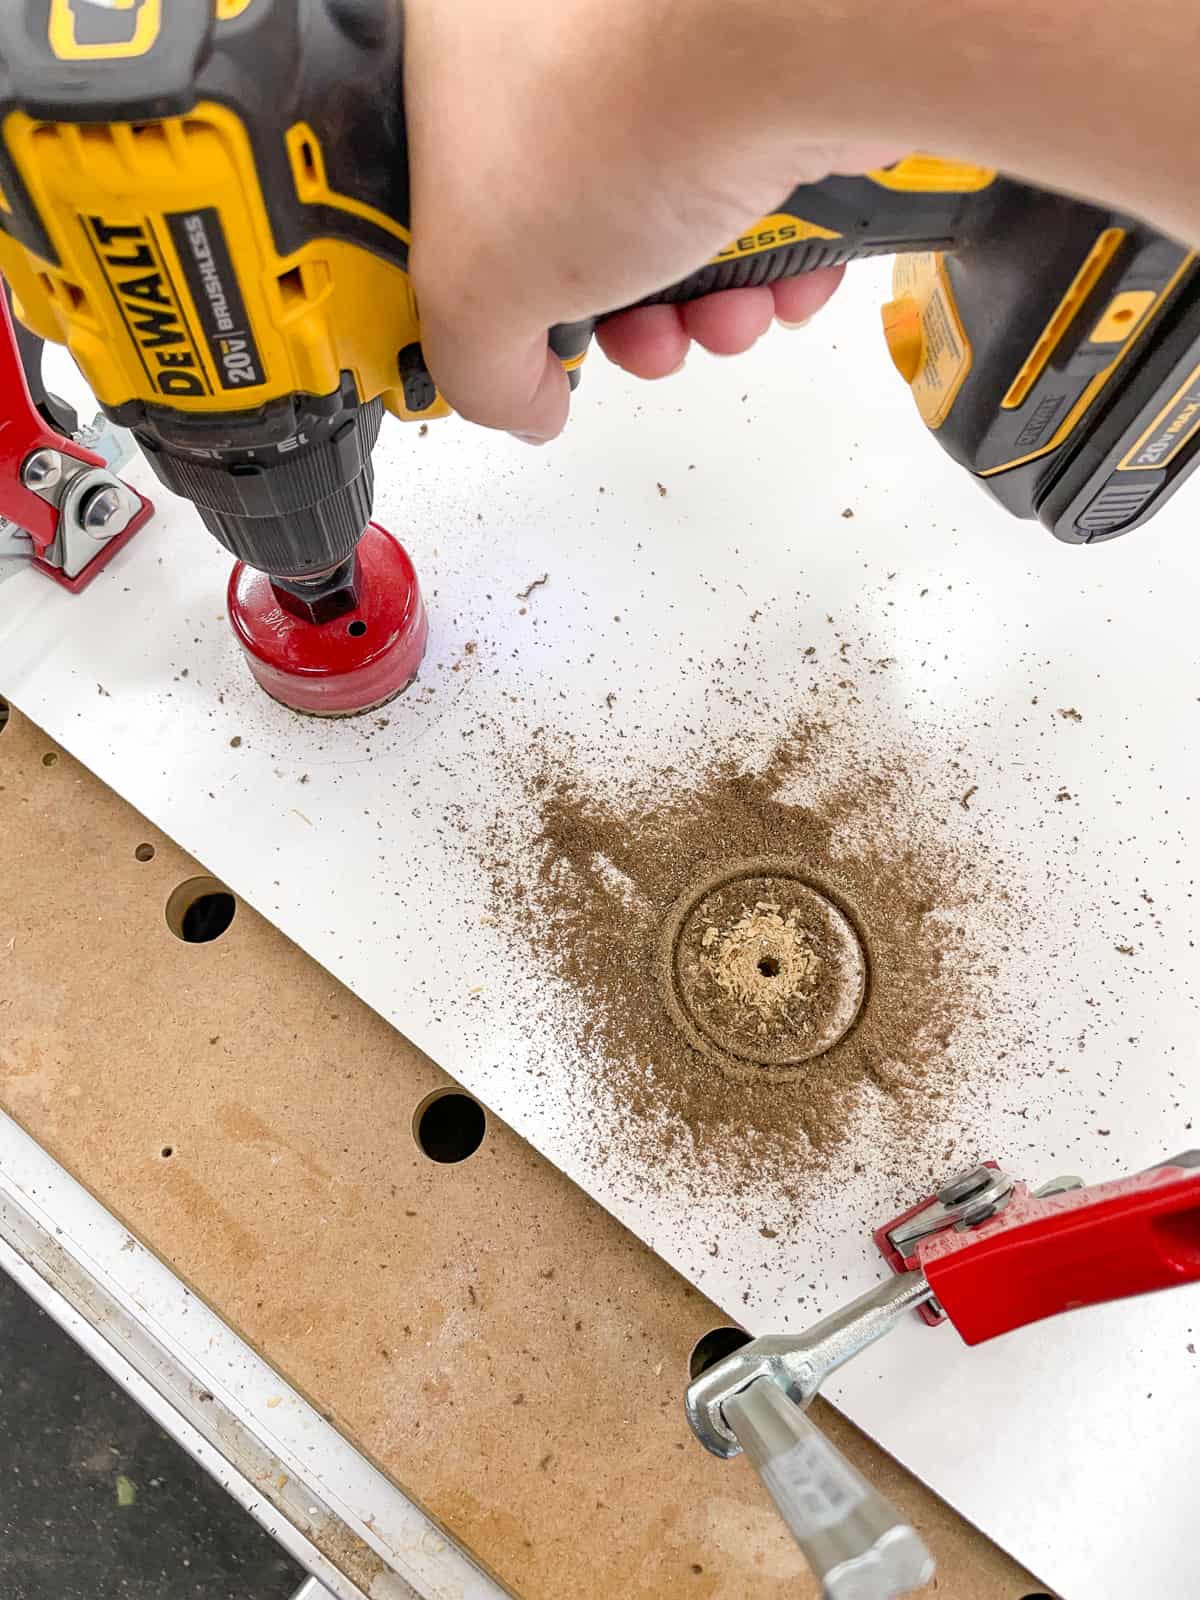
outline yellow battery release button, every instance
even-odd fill
[[[1090,335],[1090,344],[1114,345],[1123,343],[1132,336],[1158,298],[1156,291],[1146,290],[1142,291],[1126,291],[1116,295]]]

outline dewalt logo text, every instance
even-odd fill
[[[87,227],[99,263],[143,367],[155,390],[165,398],[180,399],[213,393],[180,298],[165,267],[154,236],[145,222],[113,222],[94,216],[87,219]]]

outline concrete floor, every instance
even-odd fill
[[[5,1600],[290,1600],[305,1576],[243,1511],[1,1271],[0,1276],[0,1595]]]

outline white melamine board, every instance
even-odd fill
[[[638,774],[671,752],[681,722],[719,718],[718,736],[739,733],[736,708],[704,696],[718,657],[733,685],[829,637],[828,615],[895,665],[863,682],[854,737],[957,759],[980,789],[969,813],[951,805],[945,835],[967,844],[977,828],[1013,845],[1033,911],[1027,953],[1008,959],[1004,980],[1039,1019],[1038,1068],[1054,1055],[1070,1070],[1038,1086],[1035,1116],[1008,1060],[984,1116],[979,1100],[937,1113],[960,1142],[1034,1180],[1076,1169],[1092,1180],[1143,1167],[1189,1144],[1197,1067],[1194,893],[1200,662],[1200,488],[1184,493],[1150,528],[1095,552],[1068,548],[997,510],[926,435],[884,352],[876,315],[886,279],[866,268],[822,321],[803,334],[774,333],[738,363],[694,355],[682,375],[642,387],[593,360],[567,440],[541,452],[448,421],[419,435],[388,422],[378,456],[380,518],[407,542],[425,583],[434,630],[421,693],[393,705],[387,727],[299,720],[253,690],[221,614],[228,559],[184,508],[153,486],[160,515],[83,598],[71,598],[28,570],[0,587],[0,691],[428,1052],[712,1297],[760,1333],[795,1326],[866,1287],[878,1274],[856,1218],[887,1215],[896,1185],[875,1175],[868,1143],[843,1201],[825,1191],[805,1219],[812,1253],[764,1243],[759,1224],[785,1219],[771,1196],[733,1221],[719,1191],[708,1204],[643,1190],[631,1175],[597,1166],[578,1134],[580,1106],[552,1096],[522,1069],[546,1048],[525,1001],[546,987],[488,917],[488,885],[471,832],[520,801],[486,758],[515,693],[523,728],[537,721]],[[974,1351],[915,1322],[846,1369],[831,1393],[860,1425],[1069,1600],[1188,1600],[1200,1590],[1200,1554],[1190,1531],[1196,1488],[1200,1289],[1063,1318]],[[805,710],[792,672],[779,671],[784,713]],[[516,592],[549,572],[523,613]],[[1055,870],[1055,894],[1038,894],[1042,869]],[[738,656],[756,609],[754,650]],[[1051,863],[1070,854],[1068,883]]]

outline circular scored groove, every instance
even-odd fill
[[[177,886],[168,899],[165,910],[167,925],[178,940],[191,944],[213,943],[228,930],[236,915],[237,903],[231,892],[216,879],[206,876],[192,878]]]
[[[836,1046],[856,1023],[866,998],[869,975],[864,943],[848,912],[829,889],[793,859],[766,857],[733,862],[694,885],[675,905],[664,927],[659,952],[660,985],[668,1013],[690,1044],[738,1081],[788,1081],[798,1076],[807,1065]]]

